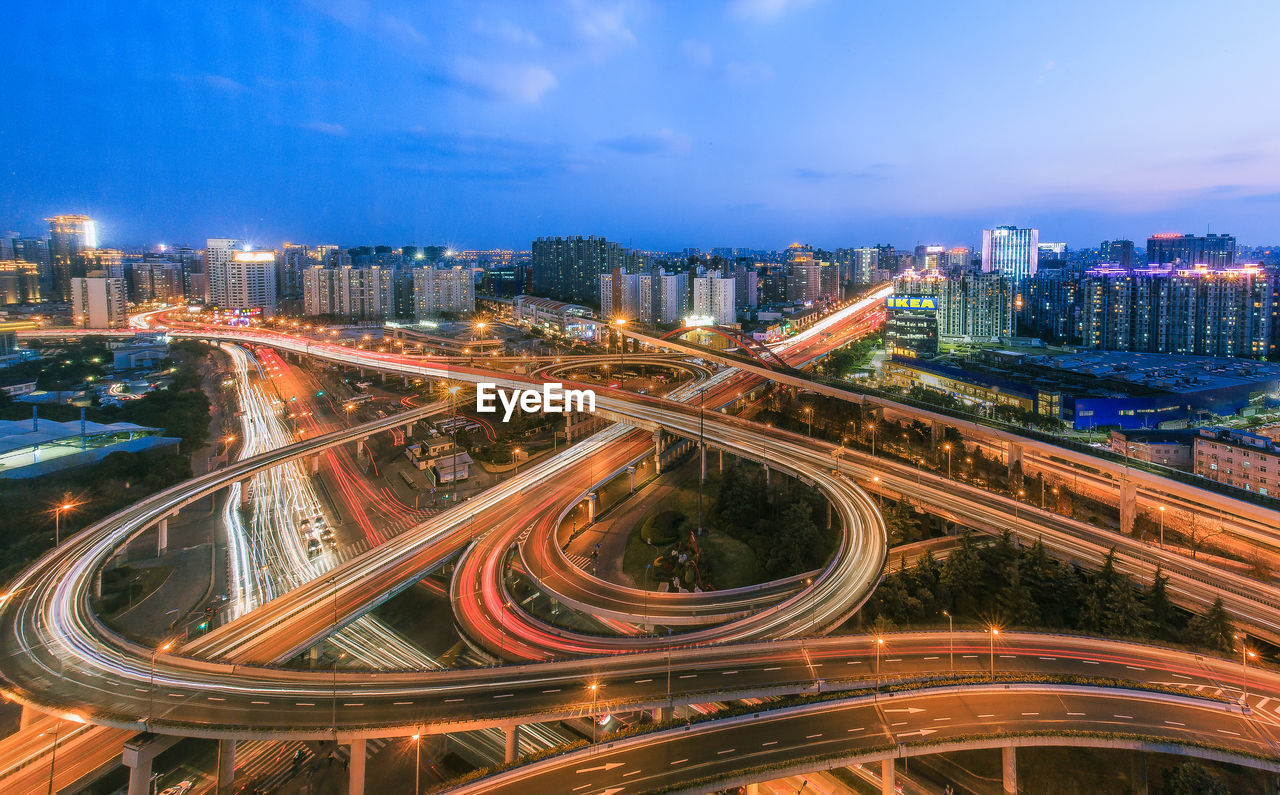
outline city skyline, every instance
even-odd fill
[[[13,46],[5,55],[11,100],[1,118],[11,153],[0,208],[5,225],[29,233],[55,212],[85,212],[102,223],[102,240],[124,245],[198,241],[217,234],[273,243],[284,239],[379,240],[522,248],[538,235],[595,234],[641,249],[727,245],[776,249],[797,238],[824,247],[855,243],[974,242],[976,230],[1006,224],[1033,227],[1076,248],[1163,231],[1230,231],[1245,243],[1266,244],[1280,196],[1280,143],[1273,133],[1278,110],[1266,104],[1265,30],[1278,11],[1260,2],[1214,10],[1212,23],[1234,34],[1220,49],[1199,50],[1184,68],[1155,47],[1206,21],[1199,6],[1104,8],[1074,14],[999,6],[864,11],[829,2],[755,2],[672,8],[653,4],[568,2],[551,6],[327,3],[207,8],[179,5],[130,13],[29,7],[13,13]],[[1228,110],[1213,124],[1168,123],[1170,107],[1196,102]]]

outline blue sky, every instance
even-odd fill
[[[1084,247],[1109,237],[1143,238],[1152,231],[1231,231],[1245,243],[1280,243],[1280,104],[1274,48],[1280,5],[1273,2],[865,2],[821,0],[458,2],[232,2],[70,3],[51,0],[8,8],[6,46],[0,49],[0,229],[36,232],[47,214],[82,210],[99,218],[105,244],[201,243],[206,236],[240,236],[260,242],[416,243],[523,247],[542,234],[600,234],[643,248],[726,245],[777,248],[795,239],[826,247],[880,242],[973,244],[984,225],[1038,225],[1042,238]]]

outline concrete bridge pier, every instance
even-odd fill
[[[1141,751],[1135,751],[1132,756],[1131,773],[1131,792],[1135,795],[1148,795],[1149,790],[1148,786],[1146,758],[1145,754]]]
[[[893,757],[882,760],[881,771],[881,791],[882,795],[896,795],[896,780],[895,761]]]
[[[403,386],[406,388],[410,386],[410,379],[408,375],[403,375]]]
[[[403,430],[406,441],[410,439],[412,435],[415,423],[410,422],[405,425]]]
[[[1023,455],[1023,449],[1022,445],[1013,443],[1008,443],[1007,448],[1007,471],[1010,478],[1014,477],[1015,473],[1021,470]]]
[[[384,371],[380,372],[381,378],[381,383],[385,384],[387,376],[386,372]]]
[[[351,741],[349,747],[349,774],[348,795],[364,795],[366,758],[366,740],[362,738]]]
[[[597,514],[599,500],[597,492],[591,492],[588,496],[588,522],[594,522]]]
[[[310,472],[313,476],[318,474],[320,469],[320,457],[317,453],[309,458],[310,468]]]
[[[236,739],[224,739],[218,741],[218,754],[217,787],[220,793],[225,787],[229,790],[234,781],[235,775],[235,765]]]
[[[635,482],[636,466],[631,466],[626,469],[629,478],[630,492],[633,493],[635,492]]]
[[[1119,508],[1121,532],[1132,534],[1137,516],[1137,487],[1135,483],[1126,480],[1121,482],[1119,492]]]
[[[1012,745],[1002,747],[1002,766],[1003,794],[1008,795],[1017,795],[1017,776],[1016,747]]]
[[[24,704],[21,708],[20,721],[20,729],[27,729],[43,716],[42,712]]]
[[[246,478],[239,480],[240,492],[240,506],[242,507],[246,506],[251,502],[250,487],[251,478]]]
[[[157,524],[157,548],[156,557],[161,557],[166,553],[168,542],[168,517],[161,519]]]
[[[129,771],[127,790],[127,795],[150,795],[151,789],[150,781],[152,773],[152,756],[144,754],[139,752],[131,755],[130,748],[126,746],[123,755],[123,762]]]
[[[513,763],[519,756],[519,748],[520,724],[515,724],[505,728],[505,746],[504,761],[507,763]]]

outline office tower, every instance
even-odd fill
[[[972,268],[973,252],[971,248],[966,246],[952,247],[946,251],[944,259],[946,270],[966,270]]]
[[[1147,241],[1146,261],[1148,265],[1177,264],[1187,266],[1206,265],[1212,268],[1228,268],[1234,263],[1236,243],[1235,238],[1230,235],[1208,234],[1202,237],[1191,234],[1163,233],[1151,236]]]
[[[907,271],[893,280],[895,296],[933,296],[935,300],[938,333],[942,336],[968,337],[978,339],[993,339],[1014,336],[1016,317],[1014,313],[1017,292],[1015,280],[997,273],[985,273],[966,271],[945,275],[936,271],[925,273]]]
[[[127,278],[127,270],[124,252],[117,249],[103,249],[86,250],[77,257],[78,267],[82,267],[85,271],[85,276],[88,272],[99,271],[106,277],[123,279]]]
[[[180,265],[170,262],[145,262],[133,264],[132,272],[133,299],[138,302],[157,302],[175,304],[181,302],[185,298],[183,273]]]
[[[86,270],[82,255],[98,247],[96,223],[86,215],[68,214],[46,219],[50,225],[49,253],[52,271],[53,300],[66,303],[71,297],[71,278],[86,276]]]
[[[886,351],[892,356],[900,358],[923,359],[933,358],[938,353],[938,322],[936,312],[891,312],[886,321],[884,335]]]
[[[919,271],[932,270],[943,270],[945,263],[945,248],[940,245],[916,245],[914,251],[914,268]]]
[[[1018,280],[1029,278],[1035,275],[1038,263],[1038,249],[1039,233],[1037,229],[1021,228],[1010,226],[1003,226],[995,228],[983,230],[982,253],[982,263],[981,268],[984,273],[996,273]]]
[[[593,302],[599,298],[600,275],[621,268],[639,269],[643,262],[643,257],[601,237],[540,237],[532,243],[533,289],[538,295],[575,302]]]
[[[128,323],[125,280],[97,275],[95,271],[88,276],[71,278],[71,300],[75,324],[82,328],[105,329],[126,327]]]
[[[1100,263],[1113,264],[1123,268],[1131,268],[1136,264],[1134,260],[1134,241],[1123,239],[1103,240],[1099,248]]]
[[[873,274],[873,283],[878,283],[894,276],[900,271],[898,255],[893,245],[887,244],[879,244],[874,247],[876,254],[876,268]]]
[[[734,269],[731,274],[735,281],[735,300],[736,306],[746,310],[758,308],[758,284],[759,274],[750,258],[739,258],[735,264]],[[749,264],[743,265],[744,261]]]
[[[203,298],[213,306],[224,307],[227,302],[227,278],[228,270],[233,254],[242,249],[242,240],[227,238],[207,238],[204,256],[204,270],[206,282],[206,292]]]
[[[0,305],[9,305],[27,303],[36,303],[41,300],[39,267],[34,263],[12,259],[0,260]]]
[[[619,318],[647,323],[653,321],[653,276],[648,273],[627,273],[620,268],[600,276],[599,296],[601,309],[601,317],[609,321]]]
[[[300,312],[303,308],[303,274],[313,263],[309,247],[303,244],[285,243],[282,248],[278,272],[277,299],[283,311],[290,312]]]
[[[731,278],[724,278],[719,271],[709,271],[706,276],[695,278],[693,292],[693,315],[703,318],[709,318],[717,325],[732,325],[736,320],[735,293],[735,280]]]
[[[448,268],[421,267],[413,270],[414,277],[415,316],[420,319],[439,315],[441,313],[461,313],[475,311],[474,280],[472,272],[459,266]]]
[[[668,273],[660,268],[653,276],[653,297],[652,302],[654,322],[667,324],[672,323],[680,323],[685,316],[689,314],[690,302],[689,276],[687,272]]]
[[[1040,242],[1037,247],[1041,258],[1046,259],[1061,259],[1065,258],[1067,251],[1067,244],[1064,242]]]
[[[875,275],[878,265],[878,253],[876,248],[868,247],[860,247],[861,248],[846,249],[849,263],[849,274],[852,285],[856,288],[868,287],[874,283]]]
[[[222,300],[214,303],[220,309],[249,313],[256,310],[266,317],[274,313],[277,307],[276,278],[276,256],[274,251],[267,250],[233,251],[227,264],[218,263],[210,272],[211,293],[215,288],[221,291]]]

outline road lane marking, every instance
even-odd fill
[[[846,662],[846,665],[853,665],[860,664],[863,662],[860,660],[852,660]]]
[[[643,771],[640,769],[636,769],[638,770],[631,771],[623,774],[623,777],[628,777],[640,774]]]
[[[682,759],[670,762],[669,764],[673,766],[687,762],[688,760],[689,759],[686,758]]]
[[[1235,736],[1240,736],[1239,733],[1232,731],[1221,729],[1217,729],[1218,732],[1227,734]]]
[[[684,675],[680,675],[678,678],[682,679],[695,678],[697,677],[697,674],[686,674]]]
[[[1187,725],[1184,723],[1174,721],[1166,720],[1163,722],[1169,725],[1177,726],[1181,727]]]
[[[174,698],[184,698],[185,696],[184,694],[178,693],[169,693],[168,696]]]
[[[1145,671],[1147,668],[1135,666],[1129,665],[1124,666],[1129,670]]]
[[[615,768],[623,766],[626,763],[620,762],[607,762],[603,764],[591,767],[579,769],[575,771],[578,774],[591,772],[604,771],[606,772]]]
[[[404,705],[411,705],[415,702],[411,701],[399,701],[397,702],[393,702],[393,705],[399,706]]]
[[[776,666],[774,667],[770,667],[764,668],[761,670],[766,671],[776,671],[781,670],[781,666]]]
[[[994,717],[994,714],[980,714],[976,716],[979,718],[990,718]]]
[[[1003,654],[998,656],[1001,659],[1015,659],[1017,655],[1007,655]]]
[[[218,702],[222,702],[226,700],[225,698],[219,697],[207,697],[207,700],[212,701]]]
[[[493,698],[495,699],[512,697],[514,695],[511,693],[506,693],[508,694],[504,694],[494,695]]]
[[[761,743],[762,747],[768,747],[774,745],[776,745],[778,741],[774,740],[776,741],[769,741]]]
[[[1128,715],[1118,714],[1114,714],[1114,717],[1122,719],[1128,719],[1132,720],[1134,716]]]
[[[1049,660],[1056,661],[1058,658],[1050,656],[1040,656],[1039,659],[1042,660]]]
[[[546,689],[541,692],[545,694],[561,692],[561,688],[557,688],[553,689]]]
[[[266,705],[270,702],[264,701],[250,701],[251,705]]]
[[[1099,661],[1089,660],[1081,660],[1082,663],[1085,664],[1099,665],[1100,663]]]
[[[364,702],[352,702],[350,703],[344,703],[344,706],[351,707],[355,707],[364,706]]]
[[[634,684],[635,683],[639,684],[652,682],[654,680],[651,678],[645,678],[647,679],[643,679],[635,680]]]
[[[146,692],[150,692],[146,689],[140,688],[135,688],[136,693],[137,692],[141,692],[145,693]]]
[[[1086,713],[1080,712],[1067,712],[1067,715],[1071,717],[1082,717],[1086,715]]]
[[[1038,716],[1041,714],[1038,712],[1022,712],[1021,715],[1025,717],[1031,717]]]
[[[857,732],[865,730],[864,729],[864,727],[858,727],[854,728],[847,729],[847,733]]]
[[[884,662],[897,662],[901,661],[901,658],[886,658],[885,657]]]
[[[452,698],[443,700],[446,703],[451,703],[460,702],[464,700],[463,698]]]
[[[823,734],[821,733],[815,733],[817,734],[806,735],[805,739],[813,739],[818,738],[823,736]]]
[[[973,654],[969,654],[967,655],[962,655],[963,660],[964,659],[968,659],[975,658],[979,655]]]
[[[932,719],[936,722],[941,721],[949,721],[953,718],[949,717],[939,717]]]
[[[717,755],[723,755],[735,752],[737,750],[734,748],[728,748],[730,749],[725,749],[717,752]]]
[[[908,722],[904,721],[902,722],[897,722],[891,723],[891,726],[895,726],[894,727],[898,726],[907,725]]]
[[[1173,673],[1172,676],[1188,680],[1192,680],[1192,677],[1181,674],[1175,673]]]
[[[940,658],[937,656],[927,656],[922,658],[925,660],[937,660]]]
[[[295,706],[315,706],[315,702],[295,702]]]
[[[730,671],[724,671],[723,670],[722,675],[732,675],[737,674],[740,672],[736,670],[732,670]]]

